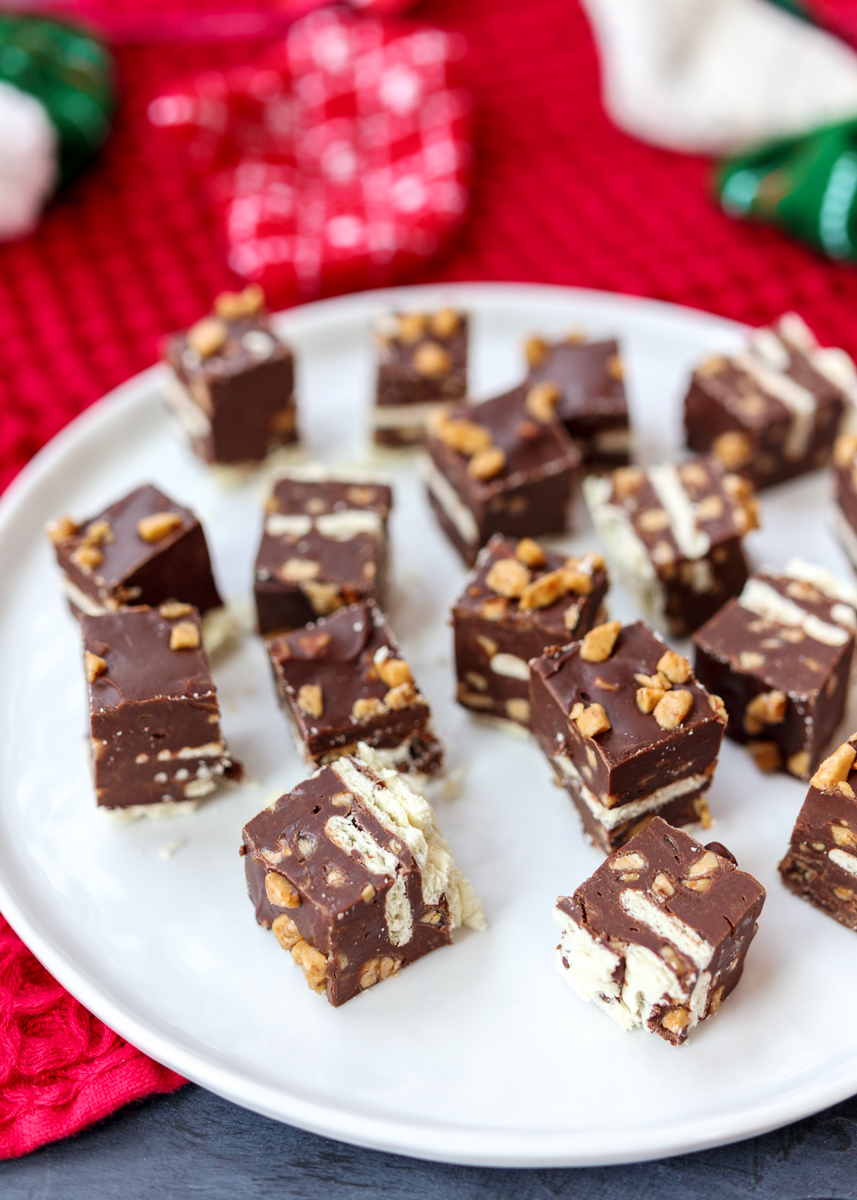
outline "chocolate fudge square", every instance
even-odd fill
[[[372,600],[352,605],[288,635],[270,639],[267,644],[280,701],[292,725],[300,753],[309,765],[324,765],[353,750],[361,741],[378,751],[388,767],[428,775],[441,771],[443,750],[431,729],[429,703],[418,689],[383,613]]]
[[[193,451],[208,463],[234,466],[262,462],[270,452],[298,441],[294,384],[294,361],[291,349],[273,332],[265,309],[262,291],[256,284],[239,293],[222,293],[215,301],[214,312],[183,333],[172,336],[165,345],[165,358],[173,373],[167,397],[171,409],[188,436]]]
[[[259,924],[272,930],[278,942],[302,968],[309,987],[338,1006],[425,955],[452,942],[451,931],[462,925],[484,930],[486,922],[473,888],[457,869],[428,802],[366,746],[361,746],[357,757],[345,756],[322,768],[244,826],[242,846],[249,892]]]
[[[580,453],[555,416],[560,391],[552,384],[536,384],[533,388],[521,387],[476,405],[436,412],[429,422],[424,469],[429,499],[439,523],[468,566],[474,565],[480,547],[496,532],[517,538],[563,532],[566,527],[573,483],[581,461]]]
[[[387,524],[392,502],[392,490],[383,483],[298,469],[280,476],[266,505],[264,531],[254,570],[254,589],[259,632],[263,634],[294,629],[346,605],[368,598],[382,600],[386,582],[388,549]]]
[[[765,899],[765,890],[754,877],[738,869],[733,856],[719,843],[702,844],[658,817],[611,857],[569,897],[559,897],[553,916],[562,931],[556,957],[557,969],[577,995],[598,1005],[626,1032],[643,1026],[673,1045],[682,1045],[698,1023],[717,1013],[739,981]]]
[[[739,476],[727,474],[713,457],[698,457],[679,464],[666,463],[648,468],[627,467],[603,477],[591,476],[584,481],[584,493],[590,512],[616,574],[648,620],[674,637],[688,636],[742,588],[749,573],[742,543],[743,536],[758,525],[758,512],[751,486]]]
[[[845,412],[851,407],[850,395],[856,378],[854,363],[844,351],[834,348],[822,349],[804,321],[795,312],[782,316],[772,327],[755,330],[746,349],[734,355],[709,357],[695,370],[685,402],[685,424],[688,447],[696,451],[713,453],[727,470],[739,472],[759,490],[827,464]]]
[[[642,621],[622,627],[617,620],[595,627],[582,640],[562,648],[554,647],[530,664],[532,727],[537,742],[550,763],[557,782],[568,790],[591,842],[609,852],[626,843],[657,814],[675,826],[700,822],[705,829],[711,825],[705,794],[711,784],[727,718],[721,700],[698,683],[687,659],[668,648],[665,642]]]
[[[484,716],[530,728],[529,660],[542,654],[547,648],[584,635],[605,616],[604,601],[609,583],[602,556],[593,552],[573,557],[548,552],[532,539],[510,539],[496,533],[480,553],[475,567],[452,609],[456,662],[458,703]]]
[[[857,588],[843,584],[827,570],[793,559],[783,573],[760,572],[751,576],[739,597],[729,601],[694,637],[697,673],[702,683],[722,696],[729,718],[727,736],[746,745],[763,770],[783,770],[806,780],[818,764],[845,710],[856,626]]]
[[[834,515],[834,525],[837,536],[855,571],[857,571],[857,434],[842,434],[835,443],[833,459],[834,493],[835,502]]]
[[[615,339],[591,342],[574,333],[560,342],[549,343],[538,337],[528,339],[525,348],[528,363],[530,384],[552,381],[561,389],[557,415],[580,450],[587,466],[598,468],[616,468],[629,463],[631,445],[628,408],[624,382],[624,371],[618,343]]]
[[[432,313],[408,313],[388,314],[376,323],[375,338],[378,356],[376,395],[372,418],[376,444],[395,447],[412,446],[424,439],[427,417],[440,407],[465,400],[467,392],[468,318],[465,313],[446,308]]]
[[[823,762],[812,777],[809,790],[794,827],[789,849],[779,868],[784,883],[792,891],[851,929],[857,931],[857,799],[855,793],[857,774],[854,770],[856,733]]]
[[[129,816],[160,815],[168,809],[192,809],[225,778],[240,779],[242,769],[231,758],[223,740],[217,696],[201,637],[199,613],[189,605],[171,601],[158,608],[140,606],[94,616],[81,613],[85,671],[88,682],[95,791],[98,806]]]
[[[192,604],[205,615],[224,606],[214,580],[206,538],[201,524],[190,509],[177,503],[151,484],[144,484],[87,520],[76,521],[66,515],[51,523],[46,530],[54,546],[58,564],[63,573],[63,587],[73,608],[93,616],[128,605],[156,606],[171,598]]]

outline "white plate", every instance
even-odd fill
[[[411,1155],[468,1163],[535,1166],[601,1164],[665,1156],[750,1136],[820,1109],[857,1090],[857,941],[852,933],[786,892],[775,873],[805,789],[787,777],[764,778],[735,746],[726,744],[710,796],[717,837],[769,888],[768,899],[742,982],[716,1019],[702,1025],[681,1051],[646,1033],[624,1034],[594,1007],[577,1000],[554,970],[553,901],[576,887],[602,859],[582,838],[576,815],[533,744],[481,726],[451,702],[453,679],[446,613],[464,578],[463,567],[433,522],[410,457],[391,466],[396,488],[391,620],[432,704],[441,734],[468,765],[462,797],[437,803],[441,826],[484,902],[490,930],[457,935],[455,943],[336,1011],[313,993],[270,934],[255,925],[237,850],[242,823],[305,775],[279,710],[260,641],[250,637],[215,669],[229,742],[254,781],[187,817],[117,826],[95,810],[84,755],[86,720],[79,643],[41,527],[63,511],[82,516],[149,479],[201,514],[227,595],[247,600],[260,523],[260,482],[223,491],[176,437],[161,408],[162,370],[153,367],[89,410],[37,456],[0,503],[0,742],[4,750],[0,815],[0,909],[51,972],[108,1025],[158,1060],[241,1105],[334,1138]],[[739,345],[741,328],[705,314],[632,298],[535,286],[457,285],[354,296],[293,310],[281,322],[300,355],[299,389],[304,435],[312,455],[330,462],[365,458],[366,409],[372,389],[368,318],[389,305],[462,304],[474,311],[473,376],[477,396],[513,384],[521,373],[520,338],[529,331],[561,332],[574,325],[622,336],[635,426],[644,460],[680,449],[680,402],[690,364],[702,353]],[[850,575],[827,529],[827,480],[820,474],[765,495],[765,530],[749,539],[754,559],[780,565],[795,551]],[[610,609],[623,618],[634,614],[616,588]],[[185,844],[170,858],[158,851],[181,838]],[[568,545],[595,545],[587,532]]]

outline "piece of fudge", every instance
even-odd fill
[[[782,316],[772,327],[754,330],[747,349],[730,356],[710,356],[695,370],[685,402],[685,426],[688,447],[696,451],[713,453],[727,470],[739,472],[758,489],[786,480],[827,464],[845,412],[850,408],[856,366],[843,350],[832,348],[822,349],[804,321],[794,312]]]
[[[89,695],[94,781],[98,806],[131,816],[161,815],[166,811],[192,809],[225,778],[241,779],[241,767],[232,760],[223,740],[217,696],[202,641],[199,614],[191,605],[170,601],[157,608],[139,606],[94,616],[80,614]]]
[[[428,702],[417,687],[385,616],[373,600],[351,605],[287,635],[271,638],[267,644],[281,705],[292,723],[298,748],[308,765],[323,765],[353,751],[360,741],[378,751],[388,767],[424,775],[436,774],[442,767],[444,750],[432,731]]]
[[[558,416],[582,453],[585,465],[597,468],[616,468],[629,463],[631,446],[628,407],[624,384],[624,372],[618,344],[615,339],[593,342],[586,341],[580,334],[572,334],[564,340],[550,344],[538,336],[529,338],[525,346],[530,384],[551,381],[557,384],[561,394],[557,409]]]
[[[750,485],[739,476],[725,473],[715,458],[701,456],[678,464],[667,463],[648,468],[626,467],[605,476],[589,476],[584,482],[584,494],[594,523],[603,541],[613,570],[649,621],[676,637],[689,635],[743,587],[749,573],[742,544],[743,535],[758,525],[757,507]]]
[[[739,597],[732,599],[694,635],[696,672],[701,682],[722,697],[729,717],[727,735],[746,745],[762,770],[784,770],[806,780],[817,765],[844,713],[857,624],[857,589],[842,583],[826,570],[795,559],[780,574],[765,570],[751,576]]]
[[[467,392],[468,320],[466,313],[446,308],[432,313],[408,313],[388,314],[376,323],[375,335],[378,357],[376,395],[372,418],[375,443],[396,447],[412,446],[423,440],[427,419],[437,409],[465,399]]]
[[[834,494],[835,503],[834,514],[834,528],[839,540],[855,571],[857,571],[857,434],[843,434],[835,442],[833,457]]]
[[[188,435],[193,451],[208,463],[235,466],[262,462],[271,451],[298,441],[294,387],[294,361],[291,349],[273,332],[264,305],[264,296],[258,285],[252,285],[240,293],[224,293],[216,297],[213,314],[202,319],[185,332],[174,335],[165,344],[164,356],[173,373],[166,397],[172,411]]]
[[[429,422],[424,467],[429,500],[444,531],[469,566],[473,566],[479,550],[495,532],[519,538],[561,532],[567,527],[569,500],[582,456],[555,415],[560,392],[554,384],[539,384],[529,388],[523,386],[479,404],[436,412]]]
[[[842,924],[857,931],[857,799],[855,795],[857,773],[854,769],[856,733],[821,764],[811,779],[810,787],[794,828],[789,849],[779,868],[784,883],[793,892],[821,909]]]
[[[616,854],[611,855],[571,897],[559,897],[553,915],[562,932],[556,955],[557,969],[578,997],[597,1004],[626,1032],[642,1026],[674,1045],[682,1045],[697,1023],[715,1014],[739,981],[765,899],[765,888],[752,876],[738,869],[734,857],[718,842],[703,845],[657,816]]]
[[[171,598],[194,605],[203,615],[224,607],[213,576],[204,530],[192,510],[175,502],[152,484],[144,484],[87,520],[76,521],[65,515],[46,527],[63,575],[63,588],[73,608],[93,616],[131,604],[155,606]]]
[[[555,646],[529,664],[533,732],[560,785],[566,788],[579,812],[588,838],[607,853],[622,845],[658,813],[674,826],[700,822],[705,829],[711,825],[705,793],[710,786],[726,723],[722,701],[698,683],[687,659],[669,649],[664,641],[642,621],[623,626],[616,620],[595,627],[581,640],[561,648]]]
[[[259,633],[294,629],[344,606],[366,598],[383,599],[388,557],[387,524],[392,502],[391,488],[379,482],[298,469],[281,474],[267,503],[264,530],[254,569],[254,589]]]
[[[566,643],[571,638],[580,638],[606,616],[604,601],[609,583],[601,554],[589,553],[574,557],[548,552],[532,539],[515,540],[496,533],[480,553],[475,567],[452,609],[457,677],[457,699],[460,704],[492,719],[530,727],[529,660],[543,654],[547,647]]]
[[[437,948],[452,943],[451,931],[462,924],[478,930],[486,927],[481,905],[471,886],[456,867],[429,803],[364,744],[355,757],[348,755],[323,768],[246,824],[242,847],[249,891],[259,924],[272,929],[278,942],[299,964],[310,987],[336,1007]]]

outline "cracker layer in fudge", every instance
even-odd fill
[[[834,492],[835,506],[833,515],[836,534],[855,571],[857,571],[857,434],[842,434],[835,443],[833,458]]]
[[[588,466],[616,468],[628,463],[631,449],[628,407],[624,384],[624,373],[618,342],[614,339],[588,343],[576,334],[566,340],[550,344],[539,338],[529,338],[526,344],[530,384],[553,381],[560,387],[561,395],[557,408],[558,416],[582,453],[584,461]]]
[[[727,736],[747,745],[762,770],[785,770],[806,780],[820,760],[845,710],[856,626],[857,588],[841,583],[831,572],[794,559],[781,575],[766,571],[752,575],[738,598],[730,600],[695,636],[696,670],[701,682],[722,697],[729,716]]]
[[[383,613],[372,600],[352,605],[290,634],[270,639],[267,644],[281,705],[291,721],[300,752],[309,765],[322,765],[354,750],[360,741],[379,751],[387,766],[422,774],[436,774],[442,767],[443,751],[431,728],[429,704],[416,685]]]
[[[376,395],[372,418],[375,443],[394,447],[412,446],[423,440],[427,418],[440,407],[464,400],[467,393],[468,321],[467,314],[447,308],[433,313],[409,313],[389,314],[378,321],[375,332],[378,360]]]
[[[381,599],[385,588],[388,550],[387,523],[392,501],[391,488],[379,482],[355,478],[324,476],[317,471],[297,470],[281,475],[267,503],[264,531],[254,570],[254,588],[259,632],[263,634],[296,628],[341,607],[368,598]]]
[[[529,388],[521,387],[479,404],[436,413],[429,423],[424,468],[429,500],[444,531],[469,566],[474,565],[478,551],[495,532],[516,538],[562,532],[567,526],[570,496],[582,456],[555,416],[560,391],[550,383]]]
[[[727,470],[737,471],[760,489],[826,465],[843,418],[851,403],[849,396],[855,381],[855,366],[844,350],[820,348],[812,332],[797,314],[788,313],[771,327],[754,330],[747,349],[731,356],[708,357],[696,370],[685,403],[686,444],[693,450],[713,453]]]
[[[792,891],[851,929],[857,931],[857,782],[857,773],[854,769],[856,733],[822,763],[811,779],[810,787],[794,827],[789,849],[779,868],[784,883]]]
[[[66,594],[73,607],[92,616],[130,604],[156,606],[171,598],[195,605],[203,615],[223,605],[215,583],[204,530],[192,511],[171,499],[153,485],[144,484],[89,519],[78,522],[65,516],[47,526],[48,535],[53,543]]]
[[[233,466],[261,462],[271,451],[298,441],[294,392],[294,362],[291,350],[273,331],[265,311],[262,290],[253,285],[240,293],[224,293],[216,298],[213,315],[202,319],[188,331],[172,336],[165,345],[165,359],[174,372],[167,395],[170,407],[186,432],[195,453],[208,462]]]
[[[534,737],[550,763],[558,783],[567,789],[581,816],[584,830],[593,843],[609,852],[633,837],[656,812],[675,826],[699,822],[707,829],[710,821],[706,799],[722,740],[726,718],[721,701],[697,682],[687,659],[668,649],[667,644],[642,621],[625,626],[616,621],[595,627],[583,640],[562,648],[553,648],[529,665]]]
[[[233,762],[222,737],[217,695],[201,639],[199,613],[189,605],[169,601],[158,609],[140,606],[96,616],[80,615],[84,647],[84,665],[88,683],[95,790],[98,806],[132,815],[158,815],[170,808],[192,808],[224,778],[241,779],[241,766]]]
[[[657,817],[617,853],[611,856],[571,897],[560,897],[553,915],[562,932],[556,958],[557,968],[579,997],[597,1004],[626,1032],[642,1026],[674,1045],[681,1045],[699,1022],[715,1014],[740,980],[765,897],[764,888],[749,874],[737,869],[734,857],[718,842],[706,846]]]
[[[549,647],[566,643],[570,637],[580,638],[605,616],[604,601],[609,584],[602,556],[593,553],[572,557],[547,552],[531,539],[513,540],[497,534],[480,553],[475,567],[452,610],[455,645],[458,703],[485,716],[530,727],[529,660],[542,654]]]
[[[359,757],[346,756],[319,771],[245,825],[242,845],[249,891],[259,924],[272,929],[279,943],[300,965],[310,987],[336,1007],[435,949],[452,943],[451,930],[463,924],[476,929],[486,928],[481,906],[471,886],[458,870],[429,803],[366,747],[361,745]]]
[[[757,507],[749,484],[738,476],[726,474],[714,458],[701,456],[679,464],[662,464],[645,470],[636,467],[622,468],[605,477],[589,476],[584,482],[584,495],[613,569],[649,621],[675,637],[686,636],[714,614],[728,598],[739,593],[749,573],[741,541],[745,533],[757,526]]]

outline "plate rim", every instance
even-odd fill
[[[764,1103],[741,1105],[728,1116],[700,1117],[676,1131],[660,1131],[654,1147],[652,1130],[624,1131],[620,1149],[610,1131],[574,1130],[521,1131],[456,1127],[448,1123],[392,1118],[388,1115],[361,1116],[347,1107],[323,1103],[253,1079],[196,1052],[150,1017],[117,1001],[62,946],[40,916],[29,913],[0,867],[0,912],[43,965],[79,1002],[132,1045],[201,1086],[252,1111],[338,1141],[403,1156],[464,1165],[525,1168],[600,1166],[660,1159],[745,1140],[807,1116],[852,1095],[857,1087],[857,1066],[831,1074]],[[365,318],[375,309],[420,302],[427,306],[445,299],[475,308],[497,302],[500,306],[514,299],[621,308],[720,324],[742,332],[749,327],[706,310],[633,295],[557,285],[489,281],[436,283],[381,289],[316,301],[274,314],[278,326],[316,326],[320,323]],[[158,363],[131,377],[78,414],[23,467],[0,498],[0,546],[30,495],[68,452],[109,419],[148,404],[151,391],[165,376],[166,368]]]

